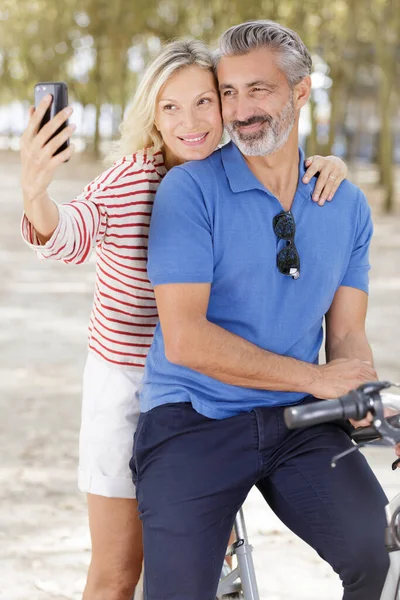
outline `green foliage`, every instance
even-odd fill
[[[389,188],[392,176],[386,165],[393,150],[391,127],[398,95],[400,72],[400,11],[399,0],[318,0],[211,0],[51,0],[2,0],[0,7],[0,104],[16,99],[32,101],[33,86],[37,81],[64,80],[68,82],[72,97],[84,105],[93,104],[96,108],[98,121],[101,104],[108,103],[119,106],[122,112],[134,92],[141,69],[161,43],[182,36],[197,37],[216,47],[220,34],[231,25],[248,20],[263,18],[275,20],[296,30],[314,55],[321,57],[329,67],[329,76],[332,80],[330,96],[332,106],[329,138],[320,146],[314,127],[310,142],[315,151],[330,152],[337,127],[345,122],[350,100],[370,96],[378,107],[382,135],[377,150],[378,164],[382,164],[382,180]],[[98,149],[98,130],[94,147]],[[390,197],[385,204],[391,208]]]
[[[358,68],[376,63],[377,51],[377,31],[383,34],[389,55],[399,39],[398,22],[392,15],[400,13],[395,7],[396,0],[373,0],[367,5],[364,0],[305,0],[301,3],[294,0],[169,0],[71,0],[54,0],[50,3],[45,0],[2,0],[0,11],[0,102],[30,97],[34,83],[39,80],[66,79],[76,97],[83,103],[110,102],[124,106],[134,90],[138,75],[129,68],[132,52],[146,61],[151,55],[152,40],[157,37],[161,42],[183,36],[200,37],[215,47],[222,31],[233,24],[250,19],[265,18],[276,20],[296,30],[313,53],[319,53],[328,64],[332,72],[353,84],[358,84],[354,75]]]

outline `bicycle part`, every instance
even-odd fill
[[[236,518],[234,527],[237,539],[236,553],[243,592],[245,600],[259,600],[259,596],[252,554],[252,547],[248,542],[247,532],[244,519],[243,511],[240,510]]]
[[[400,493],[390,501],[385,510],[388,524],[385,534],[385,542],[386,548],[389,554],[390,562],[390,566],[380,600],[400,600],[399,588],[400,582],[400,542],[398,529],[399,525],[398,521],[398,517],[400,509]]]
[[[289,429],[293,429],[339,420],[346,420],[351,419],[360,420],[364,418],[369,411],[379,411],[379,404],[382,408],[382,403],[379,394],[380,391],[392,386],[394,384],[386,382],[373,382],[364,384],[355,390],[351,391],[347,394],[332,400],[323,400],[310,403],[286,408],[284,412],[285,423]]]
[[[356,428],[351,434],[351,438],[357,443],[367,443],[382,440],[381,434],[378,431],[374,425],[369,425],[371,426]],[[396,414],[386,418],[387,422],[394,427],[399,428],[400,426],[400,414]]]
[[[228,554],[237,556],[237,567],[231,570],[225,560],[223,567],[217,593],[217,600],[260,600],[258,591],[252,554],[252,547],[248,541],[243,511],[241,508],[236,515],[234,526],[236,541],[228,548]]]

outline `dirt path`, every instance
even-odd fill
[[[86,353],[86,327],[91,304],[94,276],[93,264],[72,268],[54,263],[40,263],[21,241],[19,231],[21,200],[18,188],[19,169],[16,156],[0,153],[0,270],[0,443],[2,459],[0,469],[0,597],[6,600],[79,600],[84,583],[89,554],[85,498],[76,491],[77,442],[79,424],[81,375]],[[262,600],[333,600],[340,597],[340,586],[326,565],[277,521],[264,506],[258,492],[253,492],[246,504],[248,528],[254,548]],[[368,328],[381,378],[400,379],[400,217],[382,217],[376,212],[372,258],[373,268]],[[102,168],[76,158],[61,169],[50,192],[60,201],[68,201]],[[389,494],[393,495],[399,475],[390,472],[391,454],[370,450],[373,463]]]

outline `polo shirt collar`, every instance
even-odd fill
[[[231,141],[221,148],[221,154],[225,172],[232,192],[236,193],[258,189],[272,196],[273,195],[256,177],[249,168],[244,157],[236,145]],[[299,147],[299,176],[297,189],[296,193],[300,193],[303,197],[311,198],[313,187],[312,183],[305,184],[301,181],[306,171],[304,163],[305,157],[303,150]]]

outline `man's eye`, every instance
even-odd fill
[[[253,91],[257,92],[262,91],[267,91],[263,88],[253,88]]]
[[[232,95],[233,91],[231,90],[227,90],[223,92],[223,96],[228,96]]]

